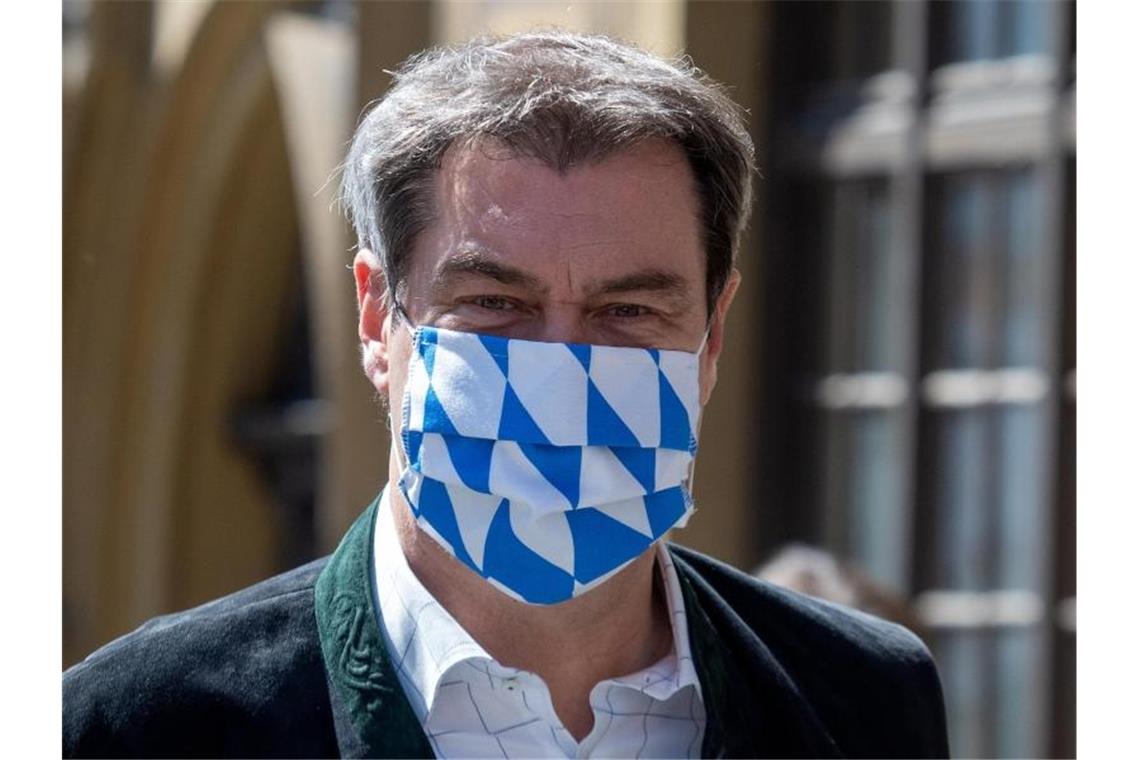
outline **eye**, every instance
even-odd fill
[[[607,308],[606,313],[610,316],[627,319],[645,316],[649,314],[649,309],[643,306],[635,304],[617,304]]]
[[[504,311],[516,309],[516,305],[506,298],[499,296],[480,296],[475,298],[471,299],[471,303],[483,309],[494,311]]]

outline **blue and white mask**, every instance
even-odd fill
[[[413,333],[413,353],[402,406],[404,465],[399,485],[420,527],[458,559],[511,597],[535,604],[557,604],[592,589],[626,566],[671,528],[685,525],[694,508],[688,485],[694,455],[699,411],[698,353],[665,350],[527,341],[421,326]]]

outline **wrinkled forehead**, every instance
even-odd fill
[[[441,273],[450,258],[473,258],[531,272],[537,277],[572,278],[579,283],[638,270],[669,271],[680,279],[703,283],[706,266],[697,201],[691,171],[684,153],[670,141],[654,140],[633,145],[629,149],[562,170],[532,156],[521,156],[497,141],[457,145],[445,155],[434,178],[431,219],[419,234],[413,252],[411,287],[423,287]]]
[[[509,236],[538,231],[553,236],[571,232],[605,232],[647,243],[699,243],[700,217],[694,179],[686,156],[674,142],[654,138],[562,169],[539,157],[523,154],[500,142],[487,140],[457,145],[445,153],[434,179],[434,220],[441,224],[465,223],[469,232],[501,232]],[[656,224],[643,226],[651,218]]]

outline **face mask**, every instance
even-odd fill
[[[459,560],[509,596],[533,604],[557,604],[584,593],[616,574],[671,528],[685,525],[694,508],[689,488],[699,411],[698,354],[680,351],[529,341],[419,326],[413,333],[413,352],[402,406],[404,467],[398,484],[419,526]]]

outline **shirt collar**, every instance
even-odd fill
[[[388,491],[385,487],[377,510],[373,549],[376,596],[381,625],[398,676],[418,717],[423,722],[434,703],[437,690],[445,674],[456,665],[467,660],[494,661],[421,583],[408,565],[399,542]]]
[[[374,585],[382,632],[400,681],[418,718],[423,722],[431,712],[439,686],[450,671],[464,661],[483,661],[479,668],[501,671],[504,676],[517,672],[498,663],[476,642],[422,584],[408,565],[399,542],[388,491],[385,487],[377,509],[373,549]],[[687,685],[695,688],[699,698],[701,691],[690,648],[684,601],[677,573],[662,540],[656,543],[658,569],[662,578],[673,638],[673,648],[666,657],[642,671],[612,679],[612,683],[636,689],[657,700],[665,700]]]

